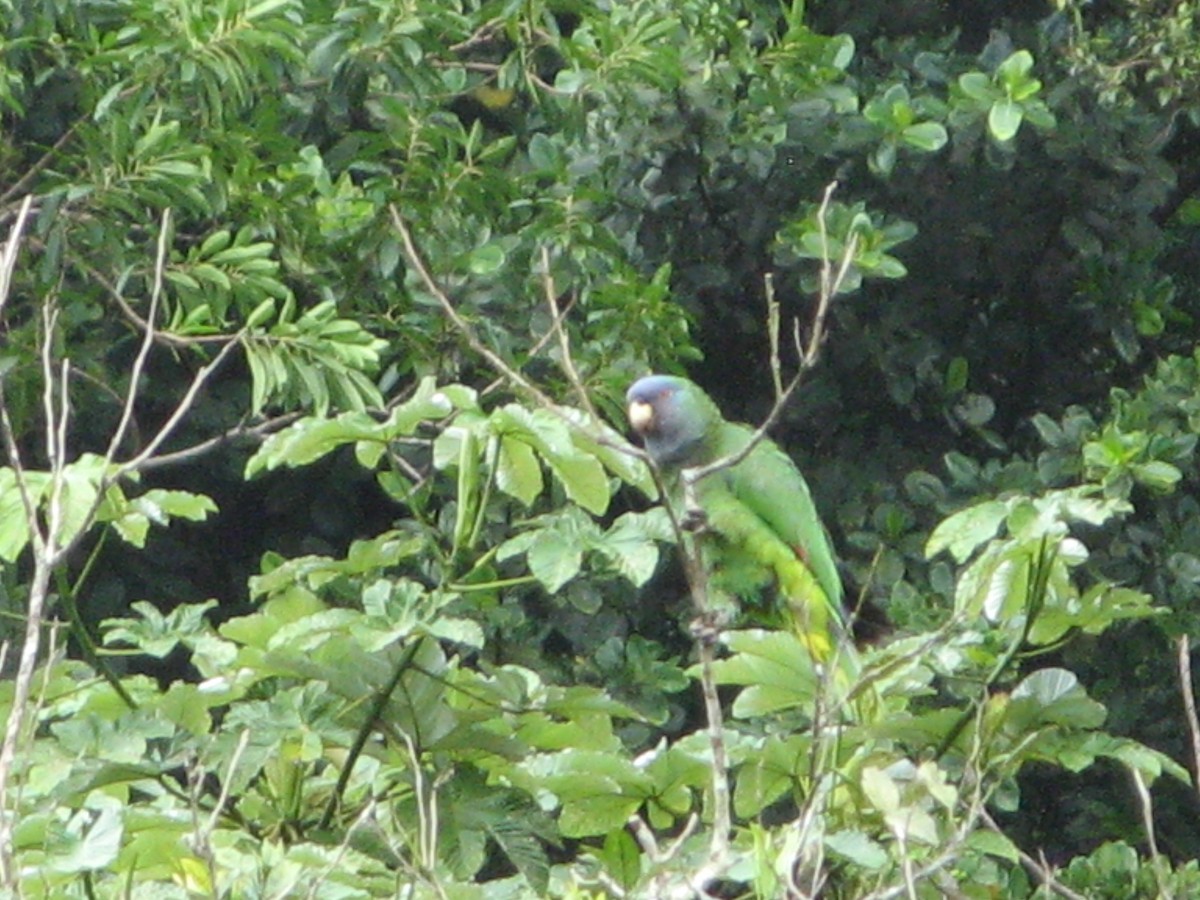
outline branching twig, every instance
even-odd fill
[[[692,489],[696,482],[717,472],[739,464],[763,441],[779,419],[791,398],[809,371],[817,364],[825,334],[825,323],[832,299],[840,289],[852,263],[857,244],[856,236],[852,235],[847,241],[835,272],[832,261],[828,255],[828,241],[825,231],[825,217],[829,202],[837,183],[833,182],[827,187],[818,215],[823,244],[826,254],[822,268],[821,289],[809,339],[806,345],[797,344],[799,359],[798,370],[781,390],[777,387],[776,400],[768,414],[743,447],[736,452],[701,466],[686,469],[680,474],[686,490]]]
[[[141,378],[150,350],[154,343],[155,319],[161,296],[170,222],[170,209],[165,209],[162,215],[157,246],[153,285],[147,317],[143,325],[143,340],[131,368],[129,385],[121,417],[113,433],[105,458],[111,462],[122,442],[132,419]]]
[[[550,258],[548,249],[543,246],[541,253],[543,269],[543,284],[546,301],[552,315],[552,328],[558,334],[560,351],[562,357],[561,364],[574,390],[579,403],[593,420],[598,421],[599,417],[576,367],[572,356],[569,336],[564,325],[564,319],[559,310],[557,299],[557,293],[550,268]]]
[[[222,446],[242,438],[262,438],[278,431],[303,417],[304,413],[295,411],[276,416],[254,425],[240,423],[220,434],[191,446],[167,453],[163,453],[150,457],[139,466],[139,472],[147,472],[189,462]]]
[[[143,332],[151,330],[148,321],[140,315],[125,298],[118,287],[108,280],[105,275],[84,261],[76,259],[73,263],[78,266],[108,294],[126,320],[130,322],[137,330]],[[181,336],[167,331],[155,330],[153,340],[161,345],[177,348],[191,347],[196,345],[224,343],[230,340],[230,336],[225,334]],[[161,282],[161,271],[156,271],[154,292],[159,293]],[[153,312],[149,317],[153,320]]]
[[[169,211],[163,214],[156,255],[154,288],[142,343],[132,366],[129,390],[122,403],[122,413],[106,451],[104,472],[98,480],[90,507],[81,514],[74,512],[69,523],[64,504],[69,461],[68,430],[70,418],[69,386],[72,369],[69,359],[55,360],[54,348],[58,317],[56,304],[48,299],[43,306],[39,354],[42,380],[42,413],[48,476],[36,488],[22,462],[20,448],[0,383],[0,432],[21,501],[33,559],[25,616],[26,624],[0,756],[0,887],[11,888],[16,884],[12,839],[14,816],[10,814],[9,792],[17,745],[32,715],[29,698],[40,649],[51,578],[88,531],[113,484],[148,465],[193,405],[207,381],[245,336],[246,328],[227,341],[211,362],[197,372],[183,398],[149,443],[131,459],[117,464],[116,456],[132,422],[139,387],[155,335],[154,322],[161,296],[168,238]],[[10,292],[20,235],[32,201],[25,199],[0,258],[0,311]]]
[[[1067,900],[1087,900],[1087,898],[1064,885],[1056,879],[1053,869],[1043,857],[1040,861],[1021,849],[1017,848],[1018,855],[1023,867],[1047,889]],[[1002,835],[1005,833],[985,809],[981,815],[981,820],[988,829]]]
[[[447,317],[466,341],[471,350],[487,362],[490,366],[540,405],[549,409],[557,409],[558,405],[550,397],[481,340],[471,323],[462,316],[449,298],[433,278],[417,249],[409,229],[393,204],[389,209],[394,224],[402,239],[409,259],[425,287],[438,303]]]

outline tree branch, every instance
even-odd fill
[[[1190,635],[1182,634],[1177,639],[1177,670],[1191,745],[1193,782],[1194,788],[1200,793],[1200,718],[1197,713],[1197,706],[1193,684],[1190,654]]]

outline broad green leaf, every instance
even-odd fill
[[[929,560],[944,550],[949,550],[956,562],[963,563],[982,544],[994,538],[1000,526],[1008,515],[1009,507],[1006,502],[991,500],[964,509],[943,520],[932,532],[926,544],[925,556]]]
[[[472,250],[468,257],[467,266],[470,272],[475,275],[486,275],[494,272],[502,267],[506,261],[506,255],[502,246],[497,243],[488,243]]]
[[[880,844],[864,832],[855,830],[843,830],[826,835],[824,839],[825,846],[834,854],[854,864],[873,871],[882,869],[889,861],[888,853]]]
[[[527,552],[527,558],[531,572],[549,593],[555,593],[579,573],[582,562],[582,554],[578,545],[569,541],[560,533],[551,529],[544,529],[538,532]]]
[[[713,671],[718,683],[741,685],[745,687],[734,702],[733,712],[737,717],[750,718],[765,715],[792,708],[810,709],[819,684],[806,648],[793,633],[781,631],[772,632],[753,629],[727,633],[723,639],[734,653],[732,657],[714,662]]]
[[[900,807],[900,794],[899,789],[894,780],[883,770],[875,766],[865,766],[860,776],[860,785],[866,798],[876,810],[885,813],[896,812]]]
[[[980,829],[970,833],[967,838],[967,846],[979,852],[1002,859],[1014,864],[1019,863],[1020,851],[1010,838],[1001,832],[992,830]]]
[[[1023,117],[1023,110],[1019,104],[1009,99],[996,100],[989,111],[988,122],[989,131],[996,140],[1002,143],[1012,140],[1016,135],[1020,127]]]
[[[1022,733],[1044,723],[1076,728],[1096,728],[1102,724],[1107,714],[1104,706],[1089,698],[1073,673],[1061,668],[1046,668],[1032,673],[1020,682],[1012,692],[1006,720]]]
[[[10,563],[15,562],[29,541],[26,509],[15,473],[11,468],[0,468],[0,559]],[[23,475],[29,499],[36,509],[49,482],[49,476],[44,473],[26,471]]]
[[[995,93],[991,79],[984,72],[972,71],[961,75],[958,80],[958,85],[965,95],[977,101],[991,100]]]
[[[906,127],[902,133],[903,140],[910,145],[927,152],[934,152],[942,148],[948,142],[948,134],[944,126],[935,122],[923,122]]]
[[[634,888],[641,876],[641,868],[642,854],[632,835],[626,828],[622,827],[607,833],[598,856],[608,874],[617,884],[626,889]]]
[[[45,864],[50,871],[61,873],[76,873],[101,871],[109,867],[116,858],[120,848],[124,830],[121,812],[117,806],[105,804],[96,815],[88,810],[81,810],[74,815],[66,826],[68,849],[64,855],[50,855]]]
[[[500,489],[528,506],[542,493],[544,486],[541,468],[533,451],[529,444],[511,437],[501,436],[497,460],[496,483]]]

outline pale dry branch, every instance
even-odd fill
[[[48,486],[33,487],[29,471],[24,467],[15,431],[0,382],[0,433],[23,508],[33,559],[25,617],[26,623],[0,755],[0,887],[11,889],[18,883],[13,854],[13,820],[9,800],[17,745],[31,716],[30,694],[39,655],[52,573],[87,534],[112,484],[147,465],[193,405],[205,383],[239,343],[245,329],[223,346],[212,361],[197,373],[181,401],[149,444],[131,459],[117,465],[115,457],[132,421],[139,385],[155,335],[154,320],[160,300],[165,263],[169,213],[163,215],[155,267],[155,285],[141,346],[133,364],[128,392],[122,403],[122,413],[105,456],[108,471],[100,478],[91,506],[82,516],[77,516],[68,535],[64,504],[69,459],[70,379],[72,369],[69,359],[55,360],[54,343],[59,313],[52,299],[43,303],[39,355],[42,383],[41,398]],[[25,200],[0,257],[0,311],[11,288],[20,235],[31,204]],[[45,519],[38,513],[44,499]]]
[[[21,238],[26,220],[30,212],[32,201],[32,196],[27,195],[20,206],[15,221],[9,232],[9,236],[0,253],[0,312],[2,312],[10,292],[12,275],[14,270]]]
[[[535,404],[557,416],[572,430],[583,433],[591,440],[629,456],[648,461],[645,452],[624,440],[616,440],[596,425],[602,420],[593,417],[584,423],[556,402],[521,372],[488,346],[479,336],[472,324],[460,313],[446,293],[435,280],[419,251],[408,227],[394,205],[390,205],[389,210],[395,227],[401,237],[408,258],[426,290],[435,300],[471,350],[488,364],[498,375]]]
[[[1149,789],[1141,772],[1136,767],[1129,767],[1138,800],[1150,856],[1151,867],[1158,889],[1159,900],[1173,900],[1173,894],[1166,883],[1162,870],[1164,861],[1158,849],[1154,820],[1152,800]]]
[[[776,400],[768,414],[741,449],[704,465],[683,470],[680,477],[689,501],[697,481],[738,464],[752,453],[778,421],[791,398],[809,371],[817,364],[825,335],[825,326],[828,310],[851,265],[856,247],[856,242],[853,237],[847,242],[835,275],[828,254],[824,260],[820,294],[807,346],[798,346],[799,360],[797,371],[782,390],[777,390]],[[818,215],[825,251],[829,249],[824,223],[829,201],[838,183],[832,182],[826,189]]]
[[[1200,792],[1200,719],[1198,715],[1192,674],[1190,654],[1190,635],[1184,634],[1177,637],[1177,670],[1191,745],[1193,788]]]
[[[106,455],[106,461],[111,463],[126,434],[131,422],[143,371],[151,348],[154,342],[156,315],[161,297],[168,235],[170,224],[170,209],[163,211],[158,237],[153,285],[148,313],[143,326],[143,339],[131,368],[129,385],[121,417],[113,433]]]
[[[590,397],[575,365],[571,349],[569,336],[564,325],[565,318],[560,312],[557,299],[557,292],[550,267],[550,258],[548,249],[543,246],[541,252],[543,271],[543,285],[545,297],[552,319],[552,328],[558,334],[561,359],[560,364],[570,383],[581,406],[593,420],[599,421],[599,417],[591,401]]]
[[[212,810],[203,832],[203,840],[207,843],[215,830],[220,817],[228,802],[230,789],[235,780],[235,774],[241,758],[248,746],[250,735],[250,729],[243,729],[233,752],[226,767],[226,774],[221,784],[221,788],[217,801]]]
[[[428,293],[437,301],[444,313],[473,351],[513,385],[545,408],[557,409],[558,405],[532,382],[483,342],[470,322],[460,314],[454,304],[433,277],[417,249],[410,231],[395,206],[391,205],[389,209],[394,225],[401,237],[408,257]]]

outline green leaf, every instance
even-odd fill
[[[26,510],[15,472],[10,468],[0,468],[0,561],[15,562],[29,541]],[[36,508],[49,481],[48,474],[26,471],[24,478],[30,501]]]
[[[753,629],[726,633],[723,639],[734,653],[733,657],[717,661],[712,668],[718,684],[744,685],[745,689],[738,695],[733,707],[734,715],[740,718],[751,718],[793,708],[810,708],[818,688],[818,680],[806,648],[793,633],[781,631],[774,632]]]
[[[527,551],[527,558],[531,572],[549,592],[554,593],[579,573],[582,562],[582,554],[578,546],[568,541],[559,533],[550,529],[542,529]]]
[[[902,132],[902,139],[909,145],[926,152],[935,152],[943,147],[948,141],[948,134],[944,126],[935,122],[923,122],[906,127]]]
[[[619,517],[598,543],[597,548],[617,569],[620,573],[635,585],[640,587],[648,581],[656,571],[659,559],[659,551],[655,541],[670,542],[674,540],[665,508],[657,507],[645,513],[626,513]]]
[[[1020,857],[1019,848],[1003,833],[996,831],[981,829],[970,833],[967,838],[967,846],[976,851],[1005,860],[1013,864],[1018,864]]]
[[[997,69],[997,77],[1009,85],[1016,85],[1025,80],[1032,68],[1034,60],[1031,54],[1026,50],[1020,50],[1011,54]]]
[[[1131,472],[1137,482],[1153,490],[1163,493],[1171,492],[1182,478],[1182,473],[1177,467],[1167,462],[1153,460],[1146,463],[1139,463],[1131,466]]]
[[[866,798],[876,810],[885,813],[897,811],[900,806],[900,793],[895,781],[885,772],[876,766],[864,766],[860,778],[860,785]]]
[[[467,261],[467,268],[473,275],[485,275],[495,272],[505,264],[507,256],[502,246],[494,242],[475,248],[469,255]]]
[[[497,460],[496,483],[501,490],[519,500],[528,507],[542,493],[544,486],[541,469],[531,446],[525,442],[506,436],[501,436]]]
[[[991,100],[994,95],[991,78],[982,72],[972,71],[961,75],[958,80],[958,85],[964,94],[972,99],[980,101]]]
[[[627,829],[620,828],[606,834],[601,851],[598,855],[600,860],[609,876],[619,885],[626,889],[634,888],[641,876],[641,852],[635,840]]]
[[[582,451],[575,445],[567,424],[552,412],[540,409],[532,412],[514,403],[493,412],[490,419],[492,427],[497,433],[528,442],[545,460],[570,499],[595,515],[601,515],[606,511],[609,500],[609,486],[603,467],[595,457]]]
[[[1021,105],[1009,99],[996,100],[989,111],[988,122],[989,131],[996,140],[1002,143],[1012,140],[1016,135],[1020,127],[1024,114]]]
[[[880,870],[888,864],[889,858],[887,851],[877,842],[864,832],[855,830],[843,830],[826,835],[824,839],[825,846],[834,854],[857,865],[872,871]]]
[[[116,860],[124,831],[120,809],[114,805],[105,805],[94,817],[90,810],[81,810],[74,815],[66,827],[68,835],[68,851],[63,855],[51,855],[44,865],[51,871],[67,874],[98,871],[104,870]]]
[[[1026,732],[1039,725],[1052,724],[1076,728],[1096,728],[1102,724],[1107,714],[1104,706],[1089,698],[1073,673],[1061,668],[1046,668],[1035,672],[1023,679],[1012,692],[1006,720],[1021,732]]]
[[[925,558],[931,559],[944,550],[949,550],[956,562],[962,563],[982,544],[994,538],[1009,513],[1009,504],[996,500],[990,500],[957,512],[941,522],[930,535],[925,548]]]

